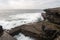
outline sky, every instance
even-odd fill
[[[60,0],[0,0],[0,9],[43,9],[56,7],[60,7]]]

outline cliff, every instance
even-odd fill
[[[47,13],[45,14],[46,16],[46,20],[47,18],[50,22],[55,23],[60,25],[60,8],[54,8],[50,9],[47,9],[43,10]]]

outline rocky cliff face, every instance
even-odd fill
[[[46,9],[44,11],[46,12],[45,16],[46,14],[46,19],[47,19],[51,22],[53,23],[60,24],[60,8],[54,8],[50,9]]]
[[[60,32],[60,8],[51,8],[51,9],[45,9],[44,11],[46,12],[45,15],[42,16],[45,18],[45,20],[48,20],[51,23],[55,24],[55,25],[57,25],[57,26],[53,26],[56,27],[57,29],[59,29]],[[60,40],[60,36],[57,36],[57,38],[54,39],[54,40]],[[60,35],[60,33],[56,33]],[[53,27],[52,25],[51,26]],[[55,29],[55,28],[52,28]],[[58,26],[59,25],[59,26]]]

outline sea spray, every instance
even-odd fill
[[[42,16],[41,17],[41,13],[24,13],[22,14],[10,15],[9,18],[10,19],[0,20],[0,25],[2,25],[4,30],[5,29],[11,30],[11,29],[21,25],[30,23],[37,22],[39,18],[42,20],[44,20]]]

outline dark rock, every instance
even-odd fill
[[[3,33],[3,29],[1,25],[0,26],[0,37]]]
[[[56,36],[58,32],[57,31],[57,30],[46,29],[42,31],[44,32],[46,39],[48,39],[53,40]]]
[[[53,8],[51,9],[47,9],[43,10],[47,13],[46,14],[45,13],[46,17],[48,20],[49,21],[53,23],[59,24],[60,26],[60,8]]]
[[[1,25],[0,28],[0,33],[3,32],[3,29]]]

